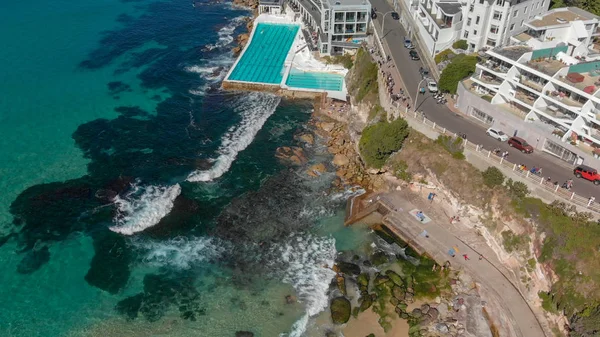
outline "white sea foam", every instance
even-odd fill
[[[210,51],[217,48],[221,48],[231,44],[234,40],[233,34],[234,34],[236,28],[245,22],[246,16],[240,16],[232,19],[229,24],[219,29],[218,34],[219,38],[217,42],[213,44],[209,44],[204,47],[206,50]]]
[[[305,304],[306,312],[304,316],[295,322],[288,337],[301,337],[306,330],[309,319],[324,310],[328,305],[328,298],[327,294],[331,280],[336,275],[332,269],[336,255],[335,242],[333,238],[320,237],[304,234],[291,237],[287,242],[276,249],[276,256],[281,256],[281,260],[287,267],[283,276],[283,281],[293,286],[297,293],[299,301]]]
[[[194,171],[188,176],[187,180],[192,182],[207,181],[211,181],[221,176],[228,171],[240,151],[242,151],[251,144],[254,138],[266,121],[274,112],[280,101],[279,97],[275,95],[255,92],[245,95],[238,103],[234,109],[239,112],[242,118],[241,122],[237,125],[231,127],[221,138],[221,144],[217,152],[219,156],[213,160],[213,165],[209,170],[199,171]]]
[[[110,227],[110,230],[125,235],[132,235],[155,225],[165,216],[170,212],[174,205],[174,201],[181,192],[179,184],[168,186],[142,186],[138,180],[136,183],[132,185],[132,190],[123,197],[117,196],[113,201],[118,206],[117,213],[113,221],[115,225]]]
[[[190,238],[182,237],[178,237],[167,241],[139,241],[134,243],[145,252],[144,257],[144,262],[155,267],[174,267],[180,269],[190,269],[194,264],[211,260],[220,257],[227,249],[227,245],[214,238],[206,237]]]
[[[196,65],[191,66],[185,67],[185,71],[193,73],[202,74],[211,74],[219,68],[217,67],[204,67]]]

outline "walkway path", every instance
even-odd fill
[[[436,205],[437,201],[431,203],[420,198],[410,192],[396,191],[380,197],[381,202],[390,206],[390,213],[384,217],[384,223],[395,227],[413,237],[409,238],[425,250],[439,263],[450,261],[453,268],[465,270],[479,282],[487,295],[502,307],[508,321],[504,322],[502,329],[510,329],[516,336],[527,337],[542,337],[546,336],[542,327],[526,300],[515,285],[509,279],[504,268],[493,252],[485,244],[476,249],[473,244],[468,243],[467,235],[455,235],[464,230],[449,223],[449,217],[442,213]],[[425,225],[407,212],[414,209],[421,210],[433,220]],[[454,247],[459,248],[455,257],[451,257],[448,251]],[[419,235],[423,230],[427,230],[429,238]],[[470,260],[465,260],[462,255],[466,253]],[[483,255],[483,259],[479,260],[480,253]]]

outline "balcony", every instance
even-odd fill
[[[478,66],[485,70],[496,73],[505,74],[510,70],[510,67],[499,62],[495,62],[491,60],[485,61],[487,62],[477,64],[477,67]]]
[[[482,75],[477,79],[484,83],[494,85],[499,85],[502,83],[502,79],[499,78],[499,77],[489,74],[482,73]]]
[[[564,83],[570,85],[591,95],[593,95],[600,87],[600,71],[592,71],[588,73],[580,73],[582,80],[578,82],[574,82],[564,76],[560,76],[559,80]]]
[[[558,71],[567,66],[559,61],[551,59],[538,59],[536,60],[528,61],[526,64],[531,68],[539,71],[545,74],[550,76],[554,76]]]
[[[521,81],[520,83],[527,87],[537,91],[537,92],[541,92],[545,84],[541,83],[538,82],[526,76],[521,76]]]
[[[548,105],[548,106],[541,108],[537,108],[541,111],[545,113],[550,116],[561,119],[565,119],[571,121],[572,121],[577,117],[574,113],[570,112],[567,112],[566,110],[559,107],[555,105]]]
[[[533,106],[534,103],[537,98],[536,96],[530,93],[519,90],[516,90],[516,92],[514,98],[515,98],[521,102],[530,106]]]
[[[524,120],[529,112],[530,112],[530,110],[524,107],[519,104],[514,102],[509,102],[511,103],[504,103],[497,105],[500,107],[514,115]]]
[[[548,96],[552,99],[560,103],[569,107],[581,108],[583,105],[583,103],[573,99],[569,97],[566,93],[558,91],[551,91]]]

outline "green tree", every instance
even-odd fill
[[[409,128],[407,122],[403,119],[399,118],[391,122],[380,122],[369,126],[363,130],[359,144],[359,149],[367,165],[376,168],[381,168],[385,163],[391,154],[399,150],[409,133]]]
[[[597,336],[600,334],[600,306],[595,306],[597,307],[589,308],[589,307],[578,313],[574,315],[570,320],[570,336],[576,337],[580,337]]]
[[[467,50],[468,46],[468,44],[466,40],[459,40],[455,42],[454,42],[452,46],[452,47],[456,49]]]
[[[529,193],[528,187],[525,183],[517,181],[513,181],[510,177],[507,181],[506,186],[508,190],[510,196],[514,199],[520,200],[526,197]]]
[[[484,183],[487,186],[492,188],[496,186],[499,186],[503,184],[505,178],[502,172],[497,168],[492,166],[493,167],[489,167],[483,172],[482,172]]]
[[[453,58],[451,62],[443,71],[440,77],[439,84],[440,90],[454,94],[456,93],[458,82],[472,74],[475,70],[475,66],[477,62],[477,57],[461,54]]]
[[[435,55],[434,59],[436,64],[438,64],[449,59],[453,58],[456,55],[450,49],[446,49]]]

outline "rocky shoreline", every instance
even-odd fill
[[[239,34],[235,37],[236,45],[232,49],[233,56],[236,57],[239,55],[247,43],[251,32],[253,28],[254,24],[254,20],[258,13],[258,0],[233,0],[233,5],[243,7],[252,10],[252,16],[245,18],[247,32]]]

